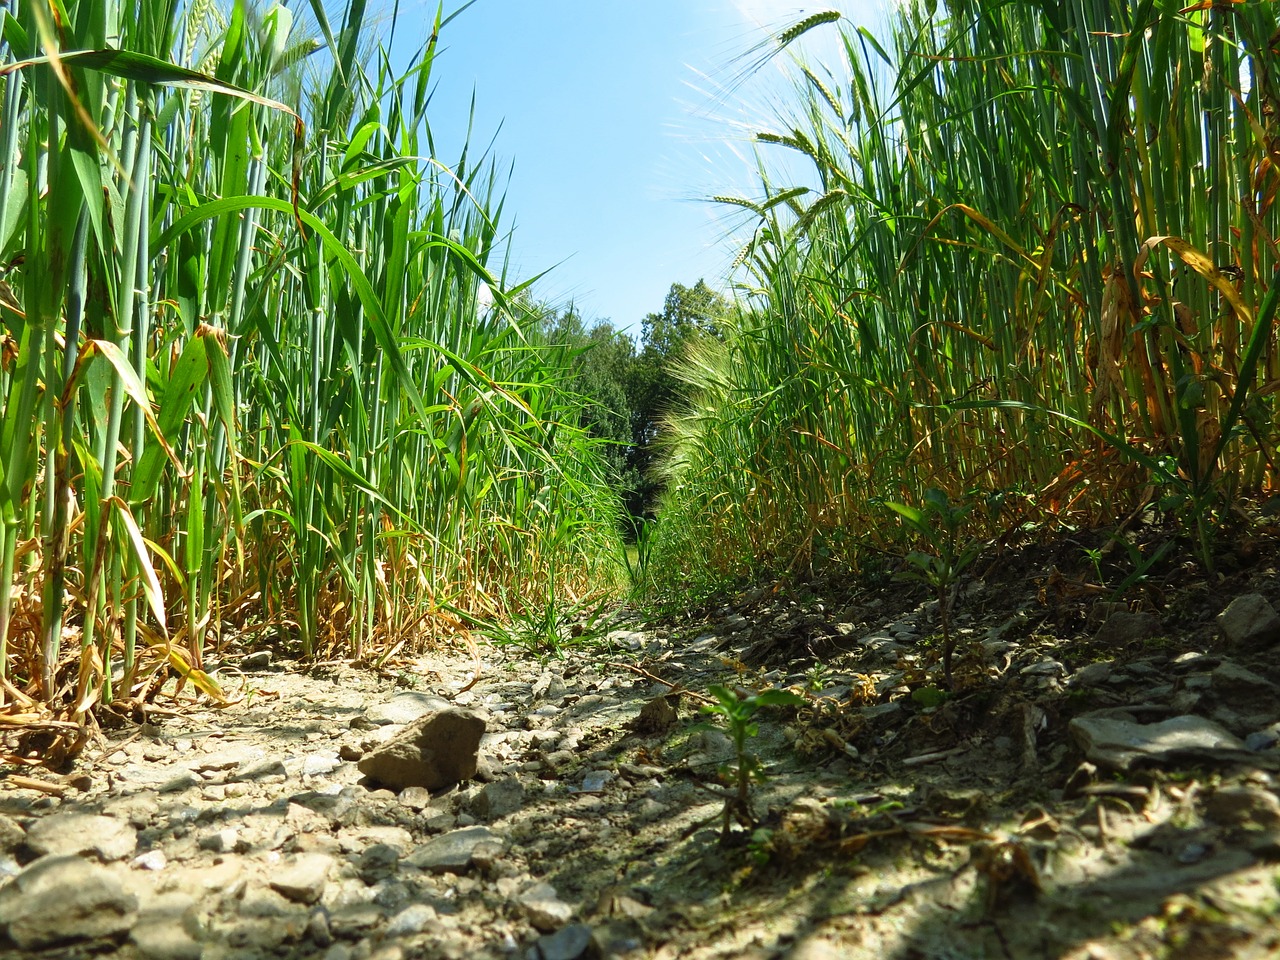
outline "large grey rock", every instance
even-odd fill
[[[105,866],[74,856],[48,856],[35,861],[0,889],[0,928],[21,949],[39,949],[62,943],[120,937],[128,931],[136,916],[137,898],[126,890],[120,878]]]
[[[1237,597],[1218,617],[1218,624],[1223,635],[1230,643],[1246,648],[1262,648],[1280,644],[1280,618],[1273,607],[1262,595],[1254,593]]]
[[[439,789],[473,777],[477,769],[477,753],[485,725],[483,719],[474,713],[456,707],[427,714],[361,759],[358,764],[358,769],[373,781],[393,789],[418,786],[431,790]]]
[[[53,814],[41,819],[31,826],[26,837],[27,844],[37,856],[62,856],[93,855],[105,861],[121,860],[134,854],[137,842],[137,832],[132,826],[122,820],[111,817],[76,813]]]
[[[1083,750],[1090,761],[1110,768],[1123,770],[1140,761],[1165,762],[1181,758],[1206,760],[1225,759],[1233,752],[1244,752],[1244,743],[1217,724],[1204,718],[1192,715],[1180,716],[1156,724],[1142,724],[1109,716],[1085,715],[1071,720],[1068,729],[1069,735]]]
[[[483,845],[501,844],[500,838],[487,828],[478,826],[453,831],[431,839],[422,845],[406,859],[409,864],[419,869],[433,873],[454,873],[463,871],[470,865],[477,849]]]

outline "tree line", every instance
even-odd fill
[[[655,517],[662,485],[655,468],[661,452],[663,418],[681,406],[687,389],[672,373],[671,363],[683,355],[690,341],[703,337],[722,337],[723,322],[730,308],[730,302],[700,279],[692,287],[673,282],[661,311],[644,316],[638,341],[607,318],[588,322],[574,304],[544,312],[540,333],[548,344],[562,349],[571,380],[563,386],[583,399],[580,425],[601,442],[611,478],[623,504],[626,533],[632,534],[642,520]]]

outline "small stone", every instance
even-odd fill
[[[454,708],[428,714],[406,728],[398,735],[364,756],[358,763],[358,769],[372,780],[394,790],[417,785],[432,791],[471,778],[476,774],[478,748],[485,726],[484,720],[472,712]]]
[[[274,757],[269,757],[249,761],[243,764],[233,772],[227,775],[227,781],[253,781],[260,782],[275,778],[284,779],[288,774],[287,768],[281,759]]]
[[[1119,610],[1110,614],[1095,635],[1095,642],[1105,646],[1122,647],[1158,636],[1163,629],[1158,617],[1149,613],[1136,613],[1126,610]]]
[[[1266,751],[1280,745],[1280,723],[1275,723],[1264,729],[1251,732],[1245,739],[1246,749],[1256,752]]]
[[[430,791],[423,787],[412,786],[404,788],[399,795],[399,802],[412,810],[421,811],[430,805],[432,799]]]
[[[418,691],[401,691],[384,703],[372,706],[351,725],[364,728],[375,726],[411,724],[429,714],[451,709],[453,705],[442,697]]]
[[[164,869],[168,862],[167,858],[163,850],[157,848],[138,855],[131,861],[131,865],[138,869],[150,871],[159,871]]]
[[[1270,603],[1261,594],[1253,593],[1236,597],[1218,617],[1218,626],[1229,643],[1248,649],[1259,649],[1280,643],[1280,618]]]
[[[353,903],[334,909],[329,920],[331,929],[335,936],[346,938],[360,938],[384,920],[382,909],[372,903]]]
[[[137,831],[128,823],[112,817],[74,813],[49,815],[37,821],[27,832],[26,843],[37,856],[93,855],[104,861],[120,860],[133,855],[137,844]]]
[[[199,849],[217,853],[226,853],[235,852],[239,849],[248,849],[248,845],[241,840],[239,831],[233,828],[227,827],[202,835],[197,843]]]
[[[614,774],[610,771],[597,771],[589,771],[584,777],[581,788],[581,793],[597,794],[602,792],[609,781],[613,778]]]
[[[171,918],[141,919],[130,929],[130,937],[141,955],[149,960],[201,960],[203,947],[188,931],[181,920]]]
[[[125,890],[120,878],[108,868],[77,856],[53,855],[36,860],[0,889],[0,929],[21,949],[38,949],[62,943],[117,937],[127,933],[136,916],[137,898]]]
[[[334,864],[333,858],[327,855],[318,853],[307,853],[295,857],[293,861],[276,870],[270,878],[270,886],[289,899],[304,904],[312,904],[318,901],[323,893],[329,873]]]
[[[184,770],[164,781],[158,787],[158,792],[162,794],[183,792],[196,786],[202,782],[191,770]]]
[[[0,815],[0,854],[7,854],[18,850],[26,840],[26,833],[18,823],[9,817]]]
[[[679,721],[677,707],[680,696],[668,694],[655,697],[646,703],[632,724],[632,729],[638,734],[644,736],[664,734]]]
[[[1206,760],[1222,759],[1224,753],[1244,750],[1244,744],[1216,723],[1195,715],[1180,716],[1155,724],[1142,724],[1109,716],[1083,715],[1072,720],[1068,727],[1069,734],[1085,752],[1089,760],[1112,769],[1126,770],[1137,761],[1163,762],[1182,757]]]
[[[1275,684],[1259,675],[1231,661],[1224,661],[1211,672],[1211,687],[1216,696],[1236,702],[1241,698],[1255,698],[1262,697],[1272,701],[1278,692]]]
[[[521,910],[535,928],[544,933],[556,930],[564,926],[573,918],[574,910],[572,906],[561,900],[555,888],[549,884],[539,883],[522,892],[516,901]]]
[[[252,653],[245,657],[241,664],[241,669],[245,671],[260,671],[268,669],[271,665],[273,657],[272,651],[268,650],[263,650]]]
[[[436,910],[428,904],[414,903],[405,908],[393,917],[386,928],[387,936],[407,936],[422,933],[438,924],[439,919]]]
[[[328,948],[333,942],[333,937],[329,927],[328,916],[324,909],[315,909],[310,915],[303,934],[313,943],[322,948]]]
[[[1087,687],[1098,686],[1107,682],[1111,675],[1112,668],[1109,662],[1096,662],[1085,665],[1072,674],[1069,680],[1070,685],[1076,687]]]
[[[517,778],[506,778],[486,784],[472,800],[469,806],[471,813],[481,819],[496,820],[510,815],[519,811],[524,803],[524,787]]]
[[[470,866],[477,847],[488,842],[502,842],[489,828],[477,826],[455,831],[433,838],[420,846],[406,860],[410,865],[430,873],[460,873]]]
[[[1231,825],[1256,824],[1264,828],[1280,828],[1280,801],[1271,791],[1255,786],[1238,785],[1218,788],[1205,802],[1205,816],[1216,822]]]
[[[321,776],[330,773],[340,765],[341,761],[337,754],[329,753],[311,754],[303,758],[301,774],[305,777]]]
[[[540,960],[577,960],[586,954],[592,942],[592,928],[582,924],[572,924],[554,933],[540,937],[535,945]]]
[[[357,862],[357,871],[361,879],[367,884],[372,885],[391,876],[396,870],[399,860],[399,853],[394,846],[383,843],[376,843],[366,848],[361,854]]]

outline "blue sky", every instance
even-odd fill
[[[883,0],[854,0],[833,4],[729,0],[480,0],[445,28],[432,79],[438,84],[429,117],[440,160],[452,164],[462,143],[474,89],[476,103],[475,145],[497,134],[494,152],[507,165],[514,161],[504,213],[507,228],[514,227],[511,276],[518,281],[555,267],[535,288],[538,297],[560,305],[573,301],[588,320],[603,318],[636,331],[644,314],[659,310],[672,282],[721,284],[733,253],[724,209],[701,201],[711,194],[755,193],[746,129],[769,129],[769,86],[777,82],[779,67],[771,67],[727,98],[716,91],[741,69],[743,55],[769,34],[821,9],[840,9],[860,24],[873,25]],[[436,0],[400,0],[396,51],[418,45],[436,8]]]

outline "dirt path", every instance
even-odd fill
[[[933,609],[896,587],[831,601],[758,594],[751,605],[657,628],[619,622],[601,643],[550,661],[493,649],[474,688],[467,659],[429,656],[384,676],[337,664],[303,671],[260,655],[238,662],[249,695],[226,711],[194,709],[114,732],[46,793],[0,785],[0,957],[241,958],[587,957],[1008,958],[1272,957],[1280,954],[1279,637],[1266,632],[1267,597],[1244,626],[1256,632],[1229,644],[1214,619],[1234,596],[1275,590],[1263,569],[1193,603],[1155,613],[1106,606],[1012,567],[960,597],[962,691],[943,700],[924,682]],[[355,761],[444,700],[479,714],[486,723],[476,778],[454,789],[389,791],[363,780]],[[711,683],[806,690],[804,709],[763,709],[751,747],[768,772],[752,798],[760,829],[736,830],[724,845],[717,769],[735,756],[723,733],[698,727],[697,705]]]

